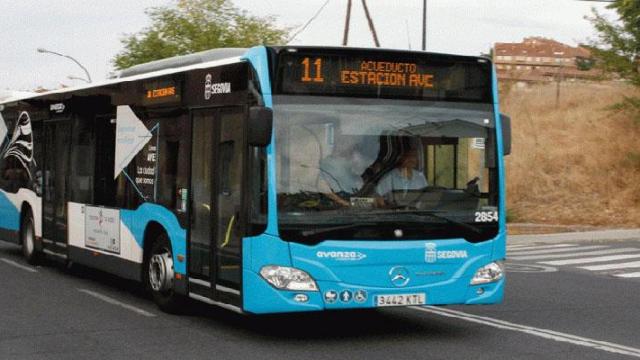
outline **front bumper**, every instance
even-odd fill
[[[376,308],[376,296],[383,295],[408,294],[424,293],[426,297],[426,305],[485,304],[496,304],[503,301],[505,278],[493,283],[478,285],[469,285],[470,278],[461,278],[434,284],[421,286],[397,288],[389,288],[366,286],[361,286],[329,281],[317,281],[320,292],[299,292],[278,290],[271,286],[256,273],[245,270],[244,275],[245,286],[244,303],[244,311],[257,314],[330,310]],[[296,294],[302,294],[308,295],[308,300],[304,302],[295,301]],[[343,299],[342,295],[345,293],[351,294]],[[337,298],[332,298],[331,293],[337,294]]]

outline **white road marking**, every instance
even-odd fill
[[[628,252],[640,251],[640,249],[636,248],[615,248],[613,249],[601,250],[581,252],[569,253],[553,254],[549,255],[515,256],[510,256],[509,259],[514,260],[543,260],[554,259],[571,258],[589,256],[604,255],[621,253]]]
[[[568,253],[578,251],[588,250],[592,250],[605,248],[608,246],[603,246],[597,245],[599,246],[588,246],[576,247],[556,248],[544,250],[525,251],[509,252],[507,256],[530,255],[536,255],[558,253]]]
[[[581,267],[579,268],[592,271],[613,270],[623,269],[630,268],[640,268],[640,261],[635,261],[633,262],[619,263],[613,264],[599,265],[595,265],[589,266]]]
[[[507,250],[509,251],[511,250],[515,251],[526,250],[532,250],[541,249],[552,248],[571,247],[578,246],[575,244],[556,244],[552,245],[546,244],[541,244],[539,245],[519,245],[507,246]]]
[[[529,264],[521,264],[515,263],[508,261],[506,264],[506,269],[507,273],[515,273],[513,272],[522,273],[532,273],[557,272],[559,268],[555,267]]]
[[[412,307],[413,309],[442,316],[459,319],[500,329],[515,331],[555,341],[568,343],[593,349],[640,358],[640,349],[626,346],[609,342],[592,339],[546,329],[522,325],[492,318],[475,315],[453,310],[430,306],[426,307]]]
[[[87,294],[110,304],[114,305],[119,306],[126,309],[147,317],[155,317],[156,315],[139,308],[135,307],[135,306],[124,303],[112,298],[90,290],[84,289],[76,289],[80,292]]]
[[[21,264],[12,260],[7,259],[3,258],[0,258],[0,261],[13,266],[29,272],[35,273],[39,272],[37,270],[31,267],[24,265]]]
[[[631,272],[633,273],[628,273],[616,274],[613,276],[624,278],[640,278],[640,272]]]
[[[508,251],[521,249],[533,248],[537,247],[537,246],[533,246],[525,244],[526,245],[509,245],[506,247]],[[539,246],[543,246],[541,245],[540,245]]]
[[[573,259],[562,260],[548,261],[539,262],[537,263],[548,265],[557,266],[568,265],[583,264],[599,262],[604,262],[622,260],[637,258],[640,258],[640,254],[636,253],[637,254],[632,254],[612,255],[606,256],[592,257]]]

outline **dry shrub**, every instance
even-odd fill
[[[640,227],[640,126],[630,112],[612,110],[612,106],[630,95],[640,95],[637,90],[625,84],[573,83],[564,83],[561,88],[560,105],[556,107],[556,84],[539,85],[522,89],[514,88],[502,100],[501,110],[512,117],[513,137],[513,153],[506,158],[508,207],[517,217],[516,222],[531,222],[553,224],[580,224],[619,227]]]

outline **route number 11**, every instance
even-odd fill
[[[309,58],[305,57],[302,63],[304,67],[303,74],[301,81],[304,82],[324,82],[324,78],[322,76],[322,58],[317,58],[313,63],[315,66],[315,77],[311,78],[311,62]]]

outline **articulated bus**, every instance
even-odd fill
[[[489,58],[419,52],[328,47],[256,47],[248,49],[219,49],[135,66],[104,82],[5,101],[0,107],[0,239],[21,245],[27,262],[34,264],[46,257],[84,265],[143,283],[161,310],[176,312],[190,298],[242,313],[257,314],[417,305],[494,304],[503,300],[506,241],[503,156],[510,152],[510,119],[499,113],[495,72]]]

